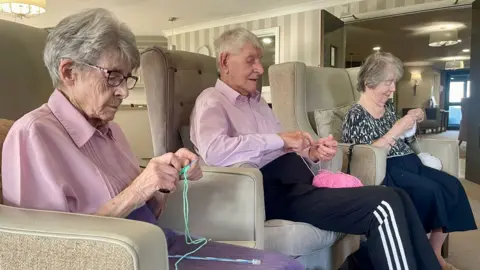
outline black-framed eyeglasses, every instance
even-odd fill
[[[107,84],[112,87],[117,87],[123,83],[123,81],[126,81],[126,85],[128,90],[130,90],[134,88],[138,80],[137,76],[128,75],[130,76],[124,76],[121,72],[113,70],[110,70],[97,66],[86,63],[81,62],[77,62],[77,63],[82,64],[101,71],[105,73],[107,75],[106,80],[107,78]]]

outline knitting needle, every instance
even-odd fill
[[[241,263],[258,265],[261,264],[261,260],[255,259],[250,260],[240,259],[217,258],[213,257],[205,257],[191,256],[187,256],[183,257],[182,255],[170,255],[167,257],[172,258],[181,258],[193,260],[198,260],[217,261],[228,262]]]

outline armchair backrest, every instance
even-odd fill
[[[0,203],[2,203],[1,183],[1,171],[2,147],[6,136],[14,120],[18,119],[28,112],[38,107],[42,104],[46,102],[53,89],[51,80],[43,61],[43,51],[47,35],[48,34],[46,30],[4,20],[0,20],[0,81],[2,85],[0,88]]]
[[[148,111],[155,156],[174,151],[182,147],[192,148],[189,138],[189,125],[191,112],[194,106],[196,98],[204,89],[214,86],[218,76],[215,58],[200,54],[182,51],[170,51],[156,47],[152,47],[147,49],[141,53],[141,66],[147,100]]]
[[[47,101],[53,90],[52,82],[43,61],[43,51],[48,32],[46,30],[28,26],[4,20],[0,20],[0,81],[3,85],[0,88],[0,118],[16,120],[28,112],[38,107]]]
[[[330,109],[348,104],[358,100],[359,94],[356,88],[358,68],[352,69],[344,69],[306,66],[304,63],[294,62],[274,65],[269,68],[269,75],[273,108],[275,114],[281,123],[284,130],[289,131],[301,129],[311,133],[312,135],[316,134],[316,126],[314,116],[314,111],[318,109]]]

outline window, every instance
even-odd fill
[[[469,98],[470,96],[470,80],[468,80],[467,83],[467,92],[466,97]]]

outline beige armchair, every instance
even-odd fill
[[[360,95],[356,89],[358,68],[342,69],[319,67],[311,67],[299,62],[292,62],[270,66],[269,75],[273,110],[285,130],[303,130],[309,132],[312,136],[317,137],[317,130],[313,112],[318,109],[327,110],[356,102]],[[380,185],[385,177],[386,169],[386,151],[369,145],[357,145],[354,149],[351,164],[351,174],[361,179],[364,184],[371,185]],[[418,144],[414,144],[414,149],[417,153],[421,151],[429,153],[441,160],[444,171],[456,177],[459,175],[459,150],[456,142],[443,140],[421,138],[417,140]],[[339,144],[344,157],[342,169],[345,173],[349,144]],[[444,250],[445,255],[449,253]]]
[[[358,237],[348,236],[316,229],[308,224],[279,220],[272,220],[265,223],[262,178],[259,170],[250,168],[249,164],[238,164],[232,168],[203,167],[210,173],[218,177],[207,182],[201,181],[189,184],[189,193],[198,203],[192,206],[196,209],[190,211],[198,222],[192,222],[190,226],[193,233],[206,236],[218,241],[225,241],[235,244],[247,244],[254,241],[256,247],[276,251],[295,257],[306,265],[308,269],[337,269],[347,256],[358,248]],[[155,155],[176,150],[183,146],[193,149],[189,137],[189,118],[197,96],[205,89],[214,85],[218,75],[214,58],[202,55],[180,51],[168,51],[153,47],[148,49],[142,53],[142,71],[145,87]],[[183,230],[183,224],[177,222],[182,212],[180,201],[182,196],[178,192],[170,198],[176,206],[169,205],[160,223],[178,230]],[[335,159],[337,166],[341,166],[341,155]],[[336,166],[330,163],[324,167]]]
[[[30,210],[0,205],[0,268],[5,270],[58,269],[141,270],[168,270],[167,245],[163,231],[159,228],[146,223],[129,220],[48,211]],[[0,81],[3,85],[0,89],[0,154],[5,137],[14,120],[47,101],[52,89],[51,81],[42,60],[43,48],[47,32],[44,30],[0,20]],[[1,189],[1,169],[0,171],[0,191]]]
[[[155,156],[175,151],[182,147],[186,147],[194,151],[189,138],[189,123],[190,115],[198,95],[206,88],[215,84],[217,76],[215,59],[204,55],[180,51],[169,51],[153,47],[141,52],[141,66],[147,99],[147,104]],[[203,166],[204,177],[201,181],[189,182],[190,221],[189,227],[192,234],[203,236],[211,240],[262,249],[264,245],[264,229],[263,225],[265,218],[263,196],[262,176],[258,170],[247,168],[221,168]],[[184,231],[182,200],[182,184],[179,184],[177,192],[169,196],[168,204],[159,221],[161,225],[179,231]]]

